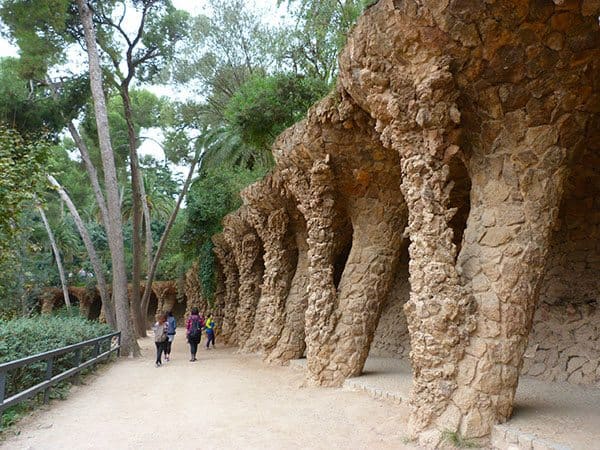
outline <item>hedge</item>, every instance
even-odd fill
[[[11,361],[70,345],[107,334],[112,331],[108,325],[86,319],[63,310],[53,315],[42,315],[26,318],[19,318],[11,320],[0,320],[0,363]],[[46,369],[46,363],[41,361],[25,367],[9,371],[7,376],[5,397],[9,397],[44,380]],[[53,359],[53,376],[73,366],[74,352]],[[82,353],[82,358],[88,358],[94,350],[92,346]],[[108,348],[110,342],[103,344]]]

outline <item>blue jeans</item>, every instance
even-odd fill
[[[209,332],[207,329],[206,333],[207,337],[207,341],[206,348],[209,348],[210,343],[212,342],[213,348],[215,345],[215,340],[214,331],[210,330]]]

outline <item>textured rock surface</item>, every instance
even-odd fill
[[[243,345],[253,328],[269,335],[268,361],[284,362],[303,353],[302,336],[306,342],[308,383],[338,387],[347,378],[361,373],[368,350],[405,356],[408,330],[414,382],[411,398],[410,430],[422,445],[438,446],[444,429],[472,438],[488,437],[493,425],[509,419],[531,327],[535,321],[524,371],[579,383],[595,383],[598,364],[597,304],[599,296],[600,188],[600,38],[597,2],[500,0],[491,1],[381,0],[368,9],[352,31],[340,59],[340,76],[336,91],[310,109],[306,119],[281,134],[273,148],[277,164],[269,180],[256,184],[242,209],[226,218],[224,234],[233,251],[240,280],[236,334]],[[277,234],[264,228],[272,214],[286,218],[288,229]],[[403,236],[409,240],[406,263],[400,263]],[[258,302],[258,279],[262,274],[264,259],[263,299]],[[295,262],[281,255],[287,248],[298,255]],[[258,303],[260,320],[251,324]],[[299,318],[305,309],[303,337]],[[277,270],[275,261],[290,261]]]
[[[256,310],[256,318],[250,338],[243,345],[244,350],[252,352],[258,351],[267,354],[274,348],[278,341],[284,326],[285,302],[295,270],[297,254],[293,237],[288,231],[289,217],[285,208],[285,195],[283,189],[278,180],[269,175],[264,180],[249,187],[242,193],[242,197],[248,209],[248,220],[255,229],[263,244],[264,251],[263,255],[264,271],[260,297]]]
[[[262,253],[262,244],[256,232],[248,220],[248,213],[247,208],[243,207],[238,211],[225,217],[223,235],[232,251],[239,273],[239,299],[237,309],[235,313],[235,327],[230,341],[243,347],[251,336],[254,325],[256,310],[261,291],[260,287],[264,268]]]
[[[184,283],[184,289],[186,301],[185,317],[188,317],[191,313],[192,307],[198,307],[200,311],[207,313],[208,304],[202,294],[202,286],[199,278],[198,267],[198,263],[194,263],[185,274]]]
[[[379,357],[408,358],[410,350],[410,338],[404,310],[404,306],[409,297],[410,287],[408,280],[408,258],[400,261],[390,293],[384,305],[371,347],[369,355]]]
[[[213,236],[214,250],[220,265],[222,279],[224,279],[224,290],[217,292],[215,304],[224,305],[220,310],[222,311],[220,324],[216,324],[221,327],[219,338],[224,344],[232,344],[234,336],[236,314],[239,301],[239,274],[233,251],[222,234]]]

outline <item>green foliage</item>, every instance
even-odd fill
[[[86,320],[73,311],[61,310],[51,316],[38,316],[8,320],[0,320],[0,363],[11,361],[80,342],[110,333],[108,325]],[[38,362],[25,367],[8,371],[6,390],[7,397],[43,381],[46,371],[46,362]],[[35,406],[36,398],[8,409],[2,415],[2,427],[11,426]],[[53,367],[53,376],[73,366],[73,354],[69,354],[54,359]],[[50,398],[65,398],[69,387],[69,382],[57,384],[51,391]],[[82,358],[88,359],[92,355],[93,347],[82,351]],[[101,351],[106,351],[110,343],[105,343]]]
[[[67,42],[73,41],[67,31],[69,22],[69,12],[74,10],[71,0],[4,0],[0,9],[0,18],[6,24],[21,50],[22,62],[20,69],[23,76],[28,79],[40,79],[44,77],[47,71],[48,67],[61,61],[63,57]]]
[[[76,116],[89,97],[89,80],[84,76],[74,77],[64,82],[56,99],[52,98],[51,92],[45,84],[22,78],[19,72],[19,67],[23,60],[8,57],[0,59],[0,121],[24,135],[38,135],[45,134],[55,139],[65,126],[65,118],[71,119]]]
[[[124,171],[129,155],[129,145],[127,127],[123,106],[123,101],[120,95],[114,94],[107,98],[107,109],[111,138],[112,147],[115,154],[116,165]],[[147,90],[131,90],[130,95],[135,133],[139,136],[141,129],[157,126],[160,112],[163,107],[163,101]],[[83,133],[91,143],[90,148],[96,154],[99,146],[96,121],[92,104],[88,103],[84,109],[84,114],[82,122]],[[100,166],[99,156],[96,156],[97,162],[96,166]]]
[[[447,430],[442,431],[442,440],[457,448],[477,448],[480,446],[476,442],[470,439],[464,438],[459,432]]]
[[[284,0],[279,0],[278,4],[287,3],[296,24],[293,29],[280,29],[279,41],[283,60],[293,67],[299,72],[332,83],[337,73],[337,56],[345,43],[347,34],[361,13],[373,1],[369,0],[348,0],[343,2],[335,0]]]
[[[186,210],[187,223],[183,238],[184,245],[193,253],[197,252],[201,246],[215,234],[222,230],[221,221],[225,215],[241,206],[240,190],[262,177],[264,173],[263,169],[252,170],[237,168],[223,168],[221,169],[212,169],[192,184],[188,198],[188,204]]]
[[[263,167],[252,170],[241,168],[232,168],[222,167],[208,170],[191,185],[186,212],[186,222],[181,241],[189,260],[198,258],[200,262],[200,275],[205,297],[210,300],[214,294],[215,284],[215,263],[212,248],[211,236],[222,231],[222,220],[225,215],[235,210],[241,205],[240,190],[265,175]]]
[[[263,23],[260,16],[243,0],[210,0],[207,5],[207,15],[201,14],[193,18],[189,37],[178,58],[174,73],[177,82],[186,84],[205,100],[193,106],[196,111],[196,128],[203,128],[198,125],[198,119],[203,126],[209,126],[214,129],[223,124],[223,112],[230,98],[245,81],[253,75],[266,74],[276,61],[272,37],[274,33],[272,29]],[[187,110],[193,105],[187,104]]]
[[[111,331],[108,325],[86,320],[72,312],[61,311],[54,315],[48,316],[44,315],[5,321],[0,320],[0,363],[11,361],[80,342],[110,333]],[[6,396],[10,396],[43,380],[46,367],[45,362],[39,362],[23,368],[12,370],[8,373],[6,389]],[[53,374],[59,373],[71,367],[73,354],[54,359]]]
[[[17,233],[16,224],[23,204],[27,199],[32,199],[39,187],[42,174],[42,169],[47,156],[47,147],[44,142],[27,142],[20,134],[15,131],[0,125],[0,175],[0,225],[0,260],[4,259],[8,241]]]
[[[323,80],[299,75],[279,73],[271,76],[253,76],[233,95],[225,110],[225,117],[241,136],[246,144],[269,151],[270,147],[277,136],[285,129],[303,118],[310,106],[325,95],[329,88]]]
[[[216,257],[213,251],[214,246],[211,240],[207,240],[200,248],[199,257],[200,264],[199,265],[199,276],[201,283],[203,297],[208,300],[209,304],[212,304],[216,288],[216,275],[215,271],[216,265]]]

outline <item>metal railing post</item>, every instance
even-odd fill
[[[4,402],[5,395],[6,379],[6,375],[7,375],[6,371],[2,370],[1,372],[0,370],[0,407]],[[0,408],[0,431],[2,428],[2,411]]]
[[[121,332],[119,332],[117,336],[118,338],[118,344],[117,353],[117,357],[120,357],[121,349]]]
[[[82,348],[79,348],[75,350],[75,362],[74,366],[78,368],[81,364]],[[77,371],[74,377],[74,384],[78,384],[77,385],[81,384],[80,373],[81,372]]]
[[[52,378],[53,362],[53,357],[51,356],[46,362],[46,369],[45,380],[48,381]],[[51,387],[49,387],[44,390],[44,404],[47,404],[49,400],[50,391]]]
[[[7,373],[3,370],[1,371],[0,372],[0,404],[1,406],[4,402],[5,397],[6,377]]]

